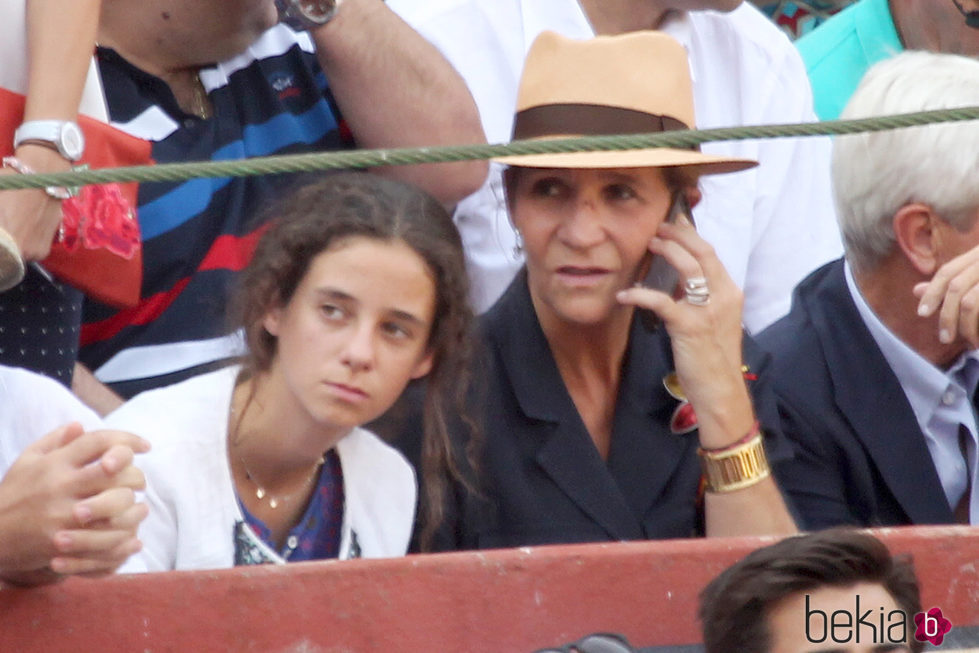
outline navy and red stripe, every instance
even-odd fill
[[[140,305],[121,312],[93,302],[85,303],[80,360],[96,371],[117,356],[112,380],[137,379],[176,371],[141,365],[137,355],[125,357],[125,367],[120,373],[117,354],[159,345],[191,345],[227,334],[226,305],[237,274],[247,263],[262,228],[263,215],[268,205],[301,179],[301,174],[190,180],[184,182],[141,184],[138,215],[144,242],[144,274]],[[112,124],[118,128],[153,142],[152,158],[158,162],[218,160],[353,147],[308,38],[281,25],[267,31],[243,56],[200,72],[214,109],[213,118],[204,120],[182,112],[165,82],[136,68],[111,49],[99,48],[98,56]]]

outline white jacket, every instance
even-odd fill
[[[186,380],[178,384],[140,394],[111,414],[105,424],[136,433],[152,441],[152,451],[139,459],[147,480],[146,498],[151,513],[138,530],[144,549],[124,564],[122,572],[225,568],[234,565],[234,525],[244,519],[233,486],[227,452],[227,427],[233,386],[240,368],[233,366]],[[339,557],[398,557],[406,552],[413,523],[416,494],[415,473],[401,454],[364,429],[356,428],[335,445],[343,470],[345,501]]]
[[[0,365],[0,479],[27,446],[56,428],[73,421],[80,422],[87,431],[102,428],[102,423],[99,417],[82,403],[64,386],[52,379],[27,370]]]

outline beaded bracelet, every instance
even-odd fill
[[[9,168],[20,174],[29,175],[35,174],[35,172],[31,167],[14,156],[5,156],[2,160],[2,164],[4,168]],[[65,187],[53,186],[48,186],[43,189],[46,194],[55,199],[64,200],[78,194],[71,189]]]
[[[760,424],[758,420],[755,420],[751,428],[745,436],[730,444],[717,448],[711,448],[701,447],[700,450],[712,454],[721,454],[732,450],[747,443],[760,434]]]

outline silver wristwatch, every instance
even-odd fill
[[[275,0],[280,22],[284,23],[299,31],[306,31],[327,23],[334,17],[343,0]]]
[[[72,162],[78,161],[83,156],[85,143],[84,136],[80,128],[75,122],[58,120],[33,120],[22,123],[16,130],[14,136],[14,149],[23,144],[36,144],[55,149],[66,159]]]

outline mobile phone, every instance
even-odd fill
[[[679,278],[678,271],[663,257],[648,252],[647,256],[651,259],[646,273],[640,283],[645,287],[660,290],[675,297]],[[694,220],[683,190],[678,190],[674,195],[669,211],[665,219],[669,223],[676,223],[681,216],[692,225]],[[660,317],[652,311],[645,309],[639,309],[640,318],[645,328],[650,331],[655,331],[661,323]]]

